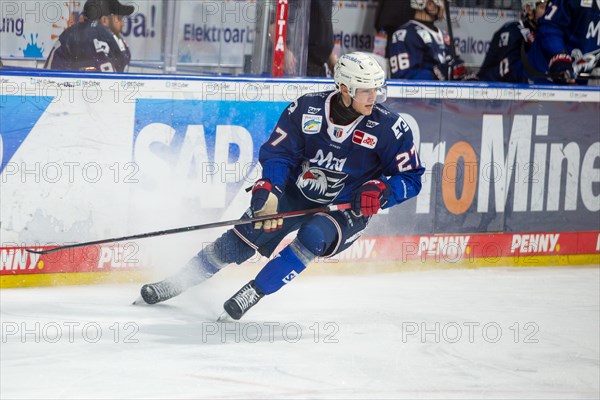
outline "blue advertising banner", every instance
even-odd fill
[[[7,95],[1,97],[0,102],[0,175],[17,150],[24,142],[37,122],[44,113],[53,99],[53,97],[45,96],[34,96],[28,97]]]
[[[50,240],[82,240],[239,217],[248,206],[249,194],[244,190],[261,176],[257,152],[270,134],[284,108],[302,94],[330,89],[331,81],[236,79],[215,78],[61,74],[31,77],[25,73],[4,72],[0,80],[1,228],[3,240],[30,242]],[[455,86],[421,82],[390,82],[387,107],[400,114],[412,129],[423,165],[427,168],[419,196],[373,218],[366,234],[374,237],[416,235],[515,232],[588,232],[600,230],[600,90],[596,88],[533,87],[468,83]]]

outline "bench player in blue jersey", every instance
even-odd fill
[[[131,57],[129,48],[121,34],[123,23],[123,17],[133,13],[135,7],[121,4],[118,0],[88,0],[84,6],[83,14],[84,20],[66,29],[59,37],[48,57],[44,69],[95,72],[124,72],[129,64]]]
[[[543,0],[522,0],[522,12],[520,21],[512,21],[505,24],[493,35],[488,51],[477,75],[479,80],[484,81],[519,83],[528,83],[528,77],[523,65],[522,54],[527,52],[534,41],[537,28],[537,22],[544,14],[547,3]]]
[[[581,73],[589,73],[599,67],[600,53],[600,0],[553,0],[548,2],[545,15],[540,19],[536,39],[528,55],[528,60],[533,68],[541,75],[546,74],[548,79],[538,79],[535,83],[544,83],[551,79],[554,83],[567,84],[586,84],[586,80],[578,80],[577,76]]]
[[[334,71],[336,90],[309,94],[300,97],[284,110],[268,141],[262,145],[259,155],[263,177],[253,185],[250,207],[244,216],[259,216],[351,202],[353,209],[280,220],[269,220],[263,223],[239,225],[229,230],[190,260],[178,273],[160,282],[144,285],[141,290],[142,299],[149,304],[164,301],[207,279],[230,263],[242,264],[257,252],[268,258],[288,232],[297,231],[295,239],[264,266],[255,279],[245,285],[223,305],[230,318],[239,319],[264,296],[273,294],[297,276],[316,258],[332,256],[351,246],[379,210],[399,204],[419,194],[424,169],[420,162],[410,128],[400,116],[381,105],[386,96],[384,71],[370,54],[357,52],[344,55],[337,62]]]
[[[400,27],[392,36],[387,49],[389,59],[391,78],[396,79],[441,80],[464,80],[467,75],[467,70],[461,58],[452,56],[452,45],[449,36],[435,25],[436,21],[444,18],[445,10],[442,0],[410,0],[410,5],[415,11],[415,17]]]

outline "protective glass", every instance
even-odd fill
[[[378,103],[382,103],[386,101],[387,97],[387,86],[383,85],[382,87],[376,88],[367,89],[363,88],[357,88],[355,91],[354,99],[361,104],[365,104],[373,102]]]

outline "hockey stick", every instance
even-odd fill
[[[348,202],[343,204],[332,205],[316,208],[289,212],[250,218],[223,221],[185,227],[145,233],[128,236],[119,237],[62,246],[46,250],[33,250],[27,249],[26,252],[37,254],[48,254],[64,250],[94,245],[137,239],[187,232],[191,231],[236,225],[259,222],[274,219],[283,219],[300,216],[350,209],[352,207]]]
[[[447,26],[447,31],[451,44],[451,54],[453,59],[456,59],[457,56],[456,51],[455,45],[452,25],[449,6],[449,0],[444,0],[445,13]]]

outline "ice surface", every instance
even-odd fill
[[[600,284],[598,267],[556,268],[502,268],[467,270],[443,270],[355,276],[302,276],[278,293],[264,299],[238,323],[215,324],[223,302],[252,276],[241,268],[229,270],[173,300],[156,306],[132,306],[141,285],[108,285],[0,290],[2,332],[0,398],[483,398],[599,398],[599,324]]]

